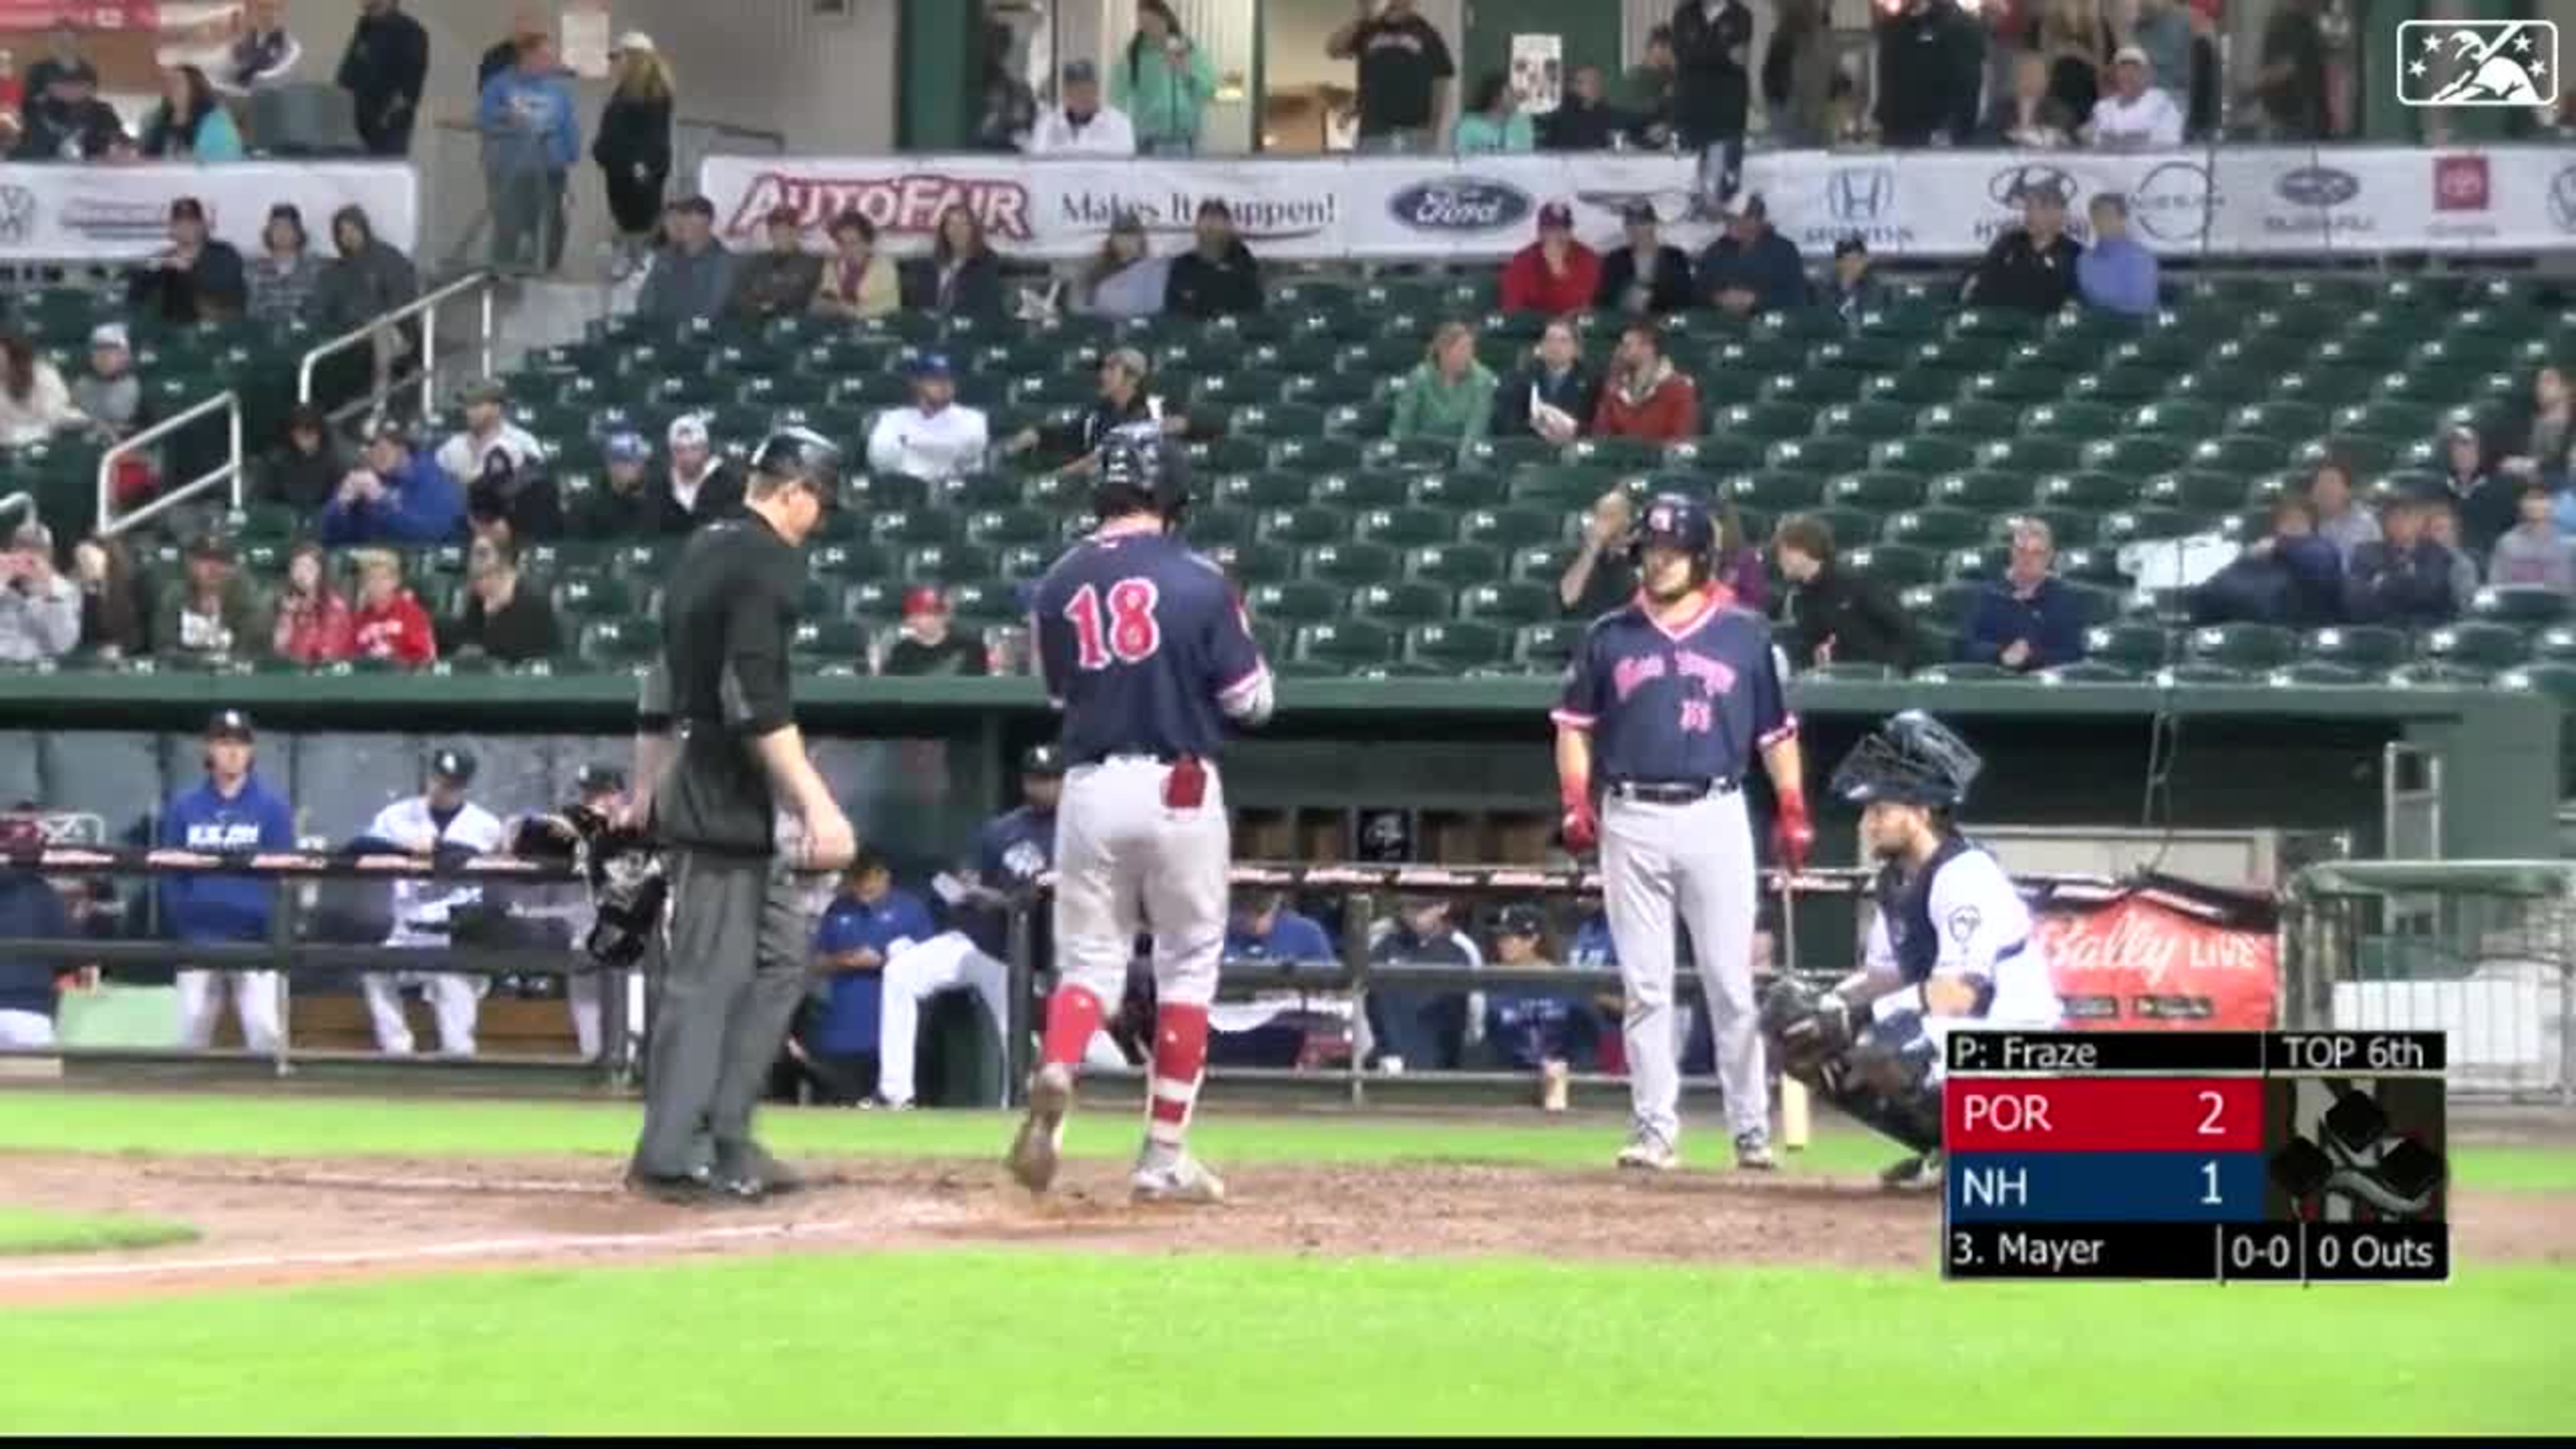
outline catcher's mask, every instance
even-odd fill
[[[1908,710],[1892,717],[1858,743],[1835,768],[1829,787],[1834,795],[1849,803],[1862,806],[1881,801],[1921,806],[1943,813],[1962,806],[1983,765],[1979,756],[1944,725],[1920,710]]]

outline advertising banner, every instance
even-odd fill
[[[2036,905],[2035,943],[2045,949],[2068,1029],[2145,1030],[2273,1030],[2279,993],[2276,918],[2268,902],[2166,881],[2105,893],[2052,890]]]
[[[0,168],[0,260],[149,258],[167,248],[169,203],[184,196],[202,200],[215,234],[252,256],[271,207],[284,202],[298,206],[321,254],[329,255],[329,219],[344,205],[363,207],[378,237],[408,254],[418,253],[418,176],[411,166],[383,162],[298,164],[248,162],[222,165],[13,165]]]

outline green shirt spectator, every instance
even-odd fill
[[[1497,71],[1481,78],[1470,110],[1460,117],[1453,131],[1453,149],[1460,154],[1507,152],[1524,153],[1535,150],[1535,129],[1528,115],[1520,109],[1520,99],[1507,76]]]
[[[1444,323],[1435,335],[1426,360],[1404,379],[1397,390],[1390,436],[1397,440],[1421,438],[1455,443],[1462,455],[1468,447],[1489,436],[1497,378],[1476,359],[1474,333],[1464,322]]]
[[[1216,66],[1206,50],[1186,35],[1166,0],[1138,0],[1138,29],[1124,51],[1110,61],[1110,104],[1131,119],[1139,154],[1192,154],[1197,148],[1206,107],[1215,97],[1218,81]]]

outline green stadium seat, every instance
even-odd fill
[[[1531,546],[1512,551],[1508,560],[1508,579],[1515,583],[1534,583],[1554,591],[1576,551],[1569,545],[1549,546]]]
[[[1844,683],[1880,683],[1892,681],[1899,676],[1891,666],[1881,663],[1839,662],[1815,667],[1804,672],[1802,678],[1819,682]]]
[[[1216,500],[1229,507],[1241,509],[1271,509],[1301,507],[1310,501],[1315,480],[1306,473],[1288,470],[1264,470],[1259,472],[1229,473],[1216,478],[1211,490]]]
[[[1834,477],[1828,484],[1826,496],[1835,505],[1878,512],[1891,512],[1918,507],[1926,501],[1926,480],[1914,473],[1889,470],[1866,470]]]
[[[1958,401],[1938,404],[1924,408],[1914,416],[1913,425],[1920,432],[1931,436],[1978,439],[2006,436],[2014,431],[2017,415],[2010,404],[1993,401]]]
[[[1458,593],[1458,617],[1505,625],[1525,625],[1554,619],[1561,611],[1560,599],[1551,585],[1532,582],[1492,582],[1469,585]]]
[[[2088,660],[2113,666],[2132,673],[2143,673],[2161,667],[2169,661],[2167,633],[2159,626],[2142,622],[2103,623],[2086,630],[2084,655]]]
[[[1523,467],[1554,462],[1558,451],[1545,440],[1534,436],[1507,436],[1483,439],[1462,450],[1459,461],[1461,467],[1489,473],[1510,474]]]
[[[867,520],[867,534],[871,541],[892,546],[934,544],[954,541],[962,537],[962,522],[956,514],[931,506],[920,509],[896,509],[876,512]]]
[[[1256,542],[1242,545],[1220,545],[1207,550],[1208,555],[1230,579],[1247,586],[1294,579],[1303,562],[1299,551],[1289,546]]]
[[[844,478],[838,500],[842,510],[871,515],[883,512],[928,509],[933,487],[924,480],[898,474],[863,474]]]
[[[1185,534],[1191,546],[1202,551],[1222,545],[1241,545],[1253,540],[1258,517],[1250,511],[1217,507],[1193,509],[1187,516]]]
[[[1403,648],[1404,658],[1411,663],[1431,666],[1450,673],[1500,664],[1509,657],[1511,639],[1502,628],[1475,620],[1418,624],[1406,631]]]
[[[1990,514],[2009,512],[2029,505],[2033,496],[2030,481],[2016,474],[1970,469],[1941,475],[1932,480],[1927,496],[1930,502],[1951,508]]]
[[[1723,479],[1716,493],[1739,507],[1778,513],[1808,509],[1824,504],[1830,480],[1813,472],[1766,469],[1733,474]]]
[[[1354,588],[1395,579],[1402,574],[1404,559],[1398,551],[1382,545],[1359,543],[1326,543],[1302,549],[1302,577]]]
[[[1056,536],[1056,524],[1047,513],[1037,509],[1010,507],[983,510],[969,515],[965,521],[964,537],[967,542],[997,547],[1042,543]]]
[[[1352,536],[1360,540],[1404,548],[1449,542],[1455,540],[1457,524],[1454,516],[1442,511],[1424,508],[1399,507],[1368,510],[1356,516]]]
[[[1505,482],[1494,475],[1470,471],[1427,471],[1404,475],[1406,499],[1413,506],[1455,514],[1500,503],[1505,493]]]
[[[2299,656],[2298,637],[2289,630],[2270,625],[2235,623],[2194,629],[2186,637],[2186,658],[2193,662],[2213,664],[2244,671],[2261,671],[2284,667]]]
[[[1662,464],[1666,469],[1686,469],[1709,473],[1731,473],[1759,467],[1765,454],[1764,443],[1752,436],[1713,435],[1676,441],[1664,449]]]
[[[2026,680],[2024,674],[1997,664],[1957,661],[1944,661],[1926,665],[1915,670],[1909,677],[1919,682],[1936,684],[1955,683],[2011,683]]]
[[[969,473],[934,484],[931,491],[939,506],[960,511],[1009,507],[1021,503],[1022,480],[1012,475],[995,473]]]
[[[2151,507],[2201,514],[2215,514],[2239,510],[2247,505],[2248,486],[2243,476],[2216,471],[2192,469],[2156,475],[2148,480],[2143,491],[2135,501]]]
[[[1529,508],[1478,508],[1464,513],[1459,519],[1457,537],[1464,542],[1493,546],[1507,551],[1529,545],[1552,543],[1566,536],[1570,517],[1566,511]]]
[[[2448,662],[2426,660],[2399,666],[2385,677],[2390,685],[2407,688],[2454,688],[2477,689],[2488,687],[2495,679],[2492,671]]]
[[[1999,471],[2021,471],[2033,474],[2042,474],[2076,469],[2080,465],[2081,451],[2079,440],[2071,437],[2041,436],[2020,436],[1995,439],[1979,444],[1970,460],[1961,465]]]
[[[1909,472],[1928,478],[1963,471],[1976,466],[1979,445],[1962,436],[1915,436],[1880,441],[1869,448],[1869,466],[1876,469]]]
[[[1560,455],[1561,461],[1568,465],[1628,472],[1649,471],[1662,465],[1666,459],[1665,445],[1649,440],[1632,438],[1587,438],[1567,444]]]
[[[661,633],[658,621],[639,617],[598,619],[584,625],[579,635],[578,656],[586,663],[600,668],[623,669],[650,662],[660,651]]]
[[[1856,374],[1817,370],[1810,368],[1777,374],[1765,380],[1757,401],[1801,405],[1813,410],[1848,403],[1857,396],[1862,379]]]
[[[2000,578],[2009,564],[2009,544],[1988,544],[1983,546],[1951,550],[1945,559],[1945,578],[1954,581],[1983,581]]]
[[[2347,667],[2375,677],[2410,660],[2414,645],[2406,631],[2380,626],[2356,625],[2323,627],[2309,631],[2301,640],[2302,658]]]
[[[1819,436],[1774,442],[1766,454],[1766,466],[1778,469],[1804,469],[1830,475],[1857,471],[1868,465],[1870,444],[1858,439],[1832,436]]]
[[[2576,665],[2558,661],[2537,661],[2499,674],[2494,681],[2499,688],[2521,692],[2536,692],[2545,694],[2559,703],[2562,709],[2576,710]],[[2576,746],[2576,740],[2562,741],[2562,755]]]
[[[2036,671],[2032,677],[2040,684],[2053,686],[2099,684],[2125,685],[2138,682],[2142,673],[2103,661],[2088,659]]]
[[[2167,509],[2142,507],[2114,512],[2103,520],[2100,536],[2103,541],[2114,546],[2137,542],[2167,540],[2185,537],[2209,530],[2211,525],[2207,517]]]
[[[1559,465],[1533,465],[1514,469],[1505,486],[1505,499],[1514,504],[1570,510],[1587,509],[1616,483],[1616,475],[1605,470]]]
[[[2194,443],[2219,433],[2221,411],[2215,404],[2193,401],[2165,401],[2143,405],[2129,414],[2126,426],[2131,433],[2181,438]]]
[[[1511,651],[1513,661],[1528,669],[1542,671],[1562,669],[1580,646],[1589,621],[1575,620],[1551,620],[1524,624],[1514,633]]]
[[[1912,410],[1948,402],[1960,396],[1961,382],[1956,374],[1931,368],[1916,367],[1904,371],[1881,373],[1868,378],[1862,389],[1862,401],[1903,405]]]
[[[1423,582],[1389,582],[1368,585],[1353,591],[1350,600],[1351,613],[1355,616],[1399,627],[1442,621],[1450,616],[1453,590],[1442,585]]]
[[[1482,545],[1450,543],[1418,547],[1411,550],[1405,564],[1406,576],[1411,579],[1439,583],[1454,588],[1497,579],[1503,574],[1503,556],[1500,550]]]
[[[1941,555],[1935,550],[1900,542],[1888,542],[1855,547],[1841,553],[1839,566],[1859,576],[1866,576],[1892,589],[1900,589],[1935,583],[1941,576]]]
[[[1818,432],[1829,436],[1877,441],[1908,436],[1916,426],[1914,409],[1898,402],[1852,402],[1836,404],[1825,409],[1817,421]]]
[[[2471,613],[2476,619],[2529,629],[2555,624],[2569,617],[2570,607],[2566,596],[2553,589],[2541,586],[2492,585],[2480,589],[2471,600]]]
[[[900,568],[905,582],[947,585],[996,576],[996,550],[987,546],[959,543],[925,545],[909,549],[903,554]]]
[[[808,619],[798,624],[791,646],[791,655],[801,665],[825,662],[845,662],[864,661],[867,651],[867,628],[861,624],[845,619]]]
[[[2126,592],[2133,582],[2121,572],[2116,548],[2095,546],[2060,547],[2056,570],[2062,578],[2102,588]]]
[[[2026,436],[2094,439],[2107,437],[2119,431],[2121,420],[2119,410],[2107,404],[2060,401],[2025,409],[2019,421],[2019,431]]]
[[[1457,443],[1423,438],[1401,440],[1380,438],[1364,443],[1361,460],[1366,468],[1379,470],[1440,469],[1455,466],[1460,459],[1461,449]]]
[[[1353,511],[1403,508],[1410,502],[1411,480],[1406,474],[1381,468],[1327,474],[1313,481],[1313,500],[1315,504]]]
[[[637,614],[639,601],[629,583],[600,575],[564,577],[553,589],[553,605],[558,613],[569,618],[624,617]]]
[[[1365,620],[1342,619],[1301,625],[1295,632],[1291,658],[1299,662],[1330,665],[1342,671],[1389,662],[1396,656],[1398,636],[1386,626]]]
[[[2021,410],[2028,405],[2051,402],[2064,395],[2067,385],[2063,371],[2047,366],[2006,366],[1972,374],[1962,389],[1961,397],[1972,404],[2012,409],[2011,415],[2016,422]]]
[[[2161,398],[2170,388],[2174,375],[2168,365],[2146,360],[2113,361],[2100,370],[2080,376],[2066,395],[2068,401],[2132,408]]]
[[[1304,470],[1313,473],[1354,470],[1362,465],[1362,448],[1359,442],[1346,438],[1331,438],[1309,435],[1278,435],[1270,444],[1269,467]]]
[[[2422,657],[2428,661],[2493,672],[2523,664],[2529,654],[2523,632],[2507,624],[2475,621],[2434,629],[2423,636]]]
[[[2332,688],[2361,686],[2377,682],[2378,676],[2371,672],[2348,664],[2313,658],[2302,658],[2266,673],[2266,682],[2278,687],[2293,688]]]
[[[1809,432],[1813,411],[1800,405],[1781,403],[1755,403],[1730,406],[1717,411],[1710,420],[1709,431],[1714,436],[1738,437],[1764,442],[1801,438]]]
[[[1918,620],[1929,622],[1952,635],[1964,629],[1985,591],[1985,585],[1977,582],[1951,582],[1918,585],[1905,589],[1900,600],[1905,612]]]
[[[1270,510],[1259,515],[1255,527],[1255,536],[1262,542],[1300,547],[1339,542],[1350,537],[1351,515],[1341,510],[1318,505]]]
[[[1223,473],[1246,473],[1271,468],[1269,443],[1260,438],[1229,435],[1215,438],[1194,440],[1187,445],[1187,454],[1194,468],[1204,471]]]
[[[1886,542],[1907,544],[1936,554],[1953,548],[1969,546],[1986,541],[1989,533],[1987,516],[1965,510],[1934,506],[1907,510],[1889,516],[1880,535]]]

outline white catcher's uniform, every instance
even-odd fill
[[[414,1052],[414,1036],[404,1018],[399,992],[405,984],[423,984],[438,1021],[442,1052],[467,1057],[476,1051],[475,1033],[480,999],[489,984],[485,977],[443,972],[364,973],[360,979],[380,1051],[400,1057]],[[480,902],[481,886],[450,880],[405,877],[392,885],[393,927],[384,944],[390,947],[444,948],[450,942],[445,927],[451,909]],[[478,805],[467,802],[441,831],[436,825],[425,797],[416,796],[389,804],[377,815],[366,833],[385,840],[408,840],[433,831],[440,844],[460,847],[476,855],[497,854],[503,843],[502,821]]]
[[[1892,867],[1879,878],[1878,910],[1867,940],[1864,962],[1871,974],[1897,976],[1907,988],[1878,997],[1871,1005],[1873,1021],[1881,1024],[1914,1012],[1935,1049],[1932,1081],[1939,1082],[1947,1031],[1957,1028],[2048,1030],[2060,1025],[2061,1008],[2028,906],[1996,858],[1960,836],[1949,837],[1915,881],[1903,882]],[[1979,984],[1984,1010],[1964,1015],[1934,1015],[1926,1009],[1923,985],[1936,973]]]

